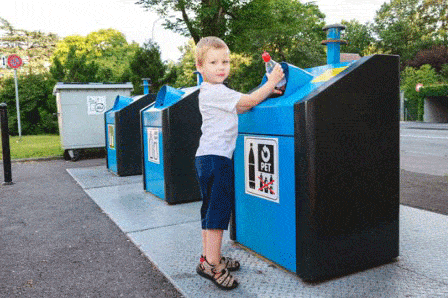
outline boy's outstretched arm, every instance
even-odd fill
[[[281,80],[284,76],[283,69],[278,63],[274,68],[272,72],[268,76],[267,82],[258,89],[250,94],[244,94],[239,101],[237,105],[237,113],[240,114],[246,112],[266,99],[270,95],[274,92],[275,87]]]

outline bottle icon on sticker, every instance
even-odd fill
[[[249,186],[251,189],[255,189],[255,160],[253,148],[253,144],[251,142],[250,146],[248,162],[249,168]]]

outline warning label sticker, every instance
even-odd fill
[[[106,110],[106,96],[87,96],[87,109],[88,115],[96,115],[103,114]]]
[[[275,202],[279,203],[278,165],[278,138],[245,137],[244,140],[245,179],[245,192],[252,195]]]
[[[114,125],[110,124],[108,124],[108,138],[109,148],[111,149],[115,149],[115,132]]]
[[[148,150],[147,152],[148,157],[148,161],[153,163],[160,164],[159,143],[159,128],[149,127],[147,129],[147,146]]]

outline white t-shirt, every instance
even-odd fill
[[[202,117],[202,134],[196,156],[209,155],[217,155],[232,158],[235,147],[238,130],[238,117],[236,107],[238,102],[243,94],[229,88],[222,84],[211,84],[203,81],[200,88],[199,99],[199,107]]]

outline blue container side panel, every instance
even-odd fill
[[[115,124],[115,113],[116,111],[112,109],[108,111],[105,114],[106,123],[109,124]]]
[[[144,174],[145,184],[145,191],[150,192],[161,199],[165,200],[165,189],[164,168],[162,144],[163,144],[162,131],[161,127],[152,127],[144,126],[142,131],[143,139]]]
[[[113,124],[107,123],[106,126],[106,141],[107,159],[107,163],[108,169],[117,174],[117,159],[116,142],[116,138],[115,125]]]
[[[296,272],[296,211],[295,196],[294,173],[294,137],[280,137],[249,135],[240,134],[237,139],[237,143],[235,153],[235,180],[236,196],[235,200],[236,206],[235,216],[236,224],[236,241],[254,251],[291,271]],[[278,201],[274,201],[246,193],[245,159],[244,157],[245,137],[264,138],[278,139]],[[256,187],[260,186],[260,181],[257,181]]]

